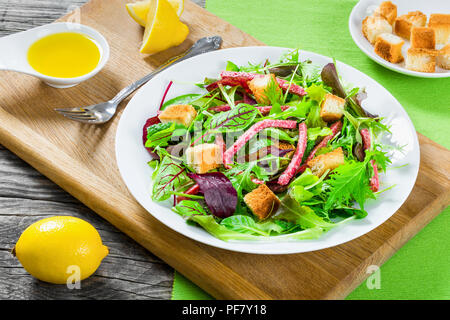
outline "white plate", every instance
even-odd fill
[[[446,70],[436,66],[436,72],[430,73],[412,71],[405,68],[405,62],[394,64],[387,61],[378,56],[374,51],[374,47],[370,43],[364,36],[361,29],[363,19],[371,13],[383,0],[361,0],[356,4],[351,13],[349,19],[349,27],[352,38],[356,44],[369,58],[383,66],[394,71],[408,75],[427,78],[441,78],[450,77],[450,70]],[[444,0],[391,0],[397,7],[397,16],[402,15],[412,11],[420,11],[427,15],[428,19],[431,13],[450,13],[450,1]],[[407,50],[410,46],[410,42],[404,38],[405,43],[402,48],[402,53],[405,58]]]
[[[167,100],[182,94],[201,92],[193,83],[200,82],[206,77],[217,78],[220,71],[225,69],[227,60],[231,60],[239,65],[246,65],[249,61],[254,63],[263,61],[267,58],[275,62],[287,48],[271,47],[244,47],[221,50],[195,57],[175,65],[161,73],[141,88],[131,100],[121,116],[116,135],[116,158],[121,175],[131,193],[148,212],[170,228],[190,238],[206,244],[225,249],[249,253],[268,254],[280,254],[306,252],[335,246],[361,236],[375,228],[391,217],[407,198],[415,182],[419,166],[419,147],[416,132],[406,112],[395,98],[383,87],[363,73],[345,64],[338,62],[339,73],[346,81],[367,89],[368,97],[363,104],[367,111],[386,117],[386,122],[392,125],[392,136],[389,141],[404,146],[404,154],[394,153],[394,166],[408,165],[400,168],[389,170],[387,176],[381,175],[382,188],[396,184],[395,188],[381,194],[377,201],[369,200],[367,204],[368,216],[364,219],[352,221],[336,228],[323,235],[320,239],[289,242],[225,242],[214,237],[199,227],[189,225],[177,214],[170,210],[171,203],[157,203],[152,201],[150,196],[151,178],[152,171],[146,163],[152,159],[142,145],[142,129],[146,119],[155,115],[165,88],[170,80],[176,81],[170,89]],[[301,59],[310,59],[315,63],[322,66],[332,61],[330,58],[313,53],[302,51]]]

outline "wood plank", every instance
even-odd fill
[[[107,8],[101,0],[93,0],[81,9],[82,23],[93,26],[105,35],[111,46],[111,60],[98,76],[75,88],[60,90],[51,89],[34,79],[11,73],[6,75],[8,81],[0,85],[6,90],[0,99],[0,122],[0,141],[6,146],[113,224],[217,298],[236,299],[296,299],[343,298],[364,279],[366,267],[372,264],[380,265],[450,202],[450,158],[449,151],[419,135],[422,148],[422,161],[418,181],[408,200],[394,216],[381,226],[360,238],[336,247],[309,253],[279,256],[257,255],[234,253],[200,244],[170,230],[147,213],[129,194],[120,177],[113,161],[114,155],[113,150],[115,130],[121,112],[125,104],[120,105],[119,116],[106,125],[94,127],[63,120],[52,111],[52,107],[63,105],[67,107],[94,103],[109,98],[121,87],[143,75],[173,55],[186,48],[199,37],[218,33],[224,37],[224,47],[264,44],[188,1],[183,19],[188,23],[191,30],[190,38],[181,46],[150,57],[142,57],[137,52],[142,31],[129,21],[122,9],[124,1],[109,0]]]
[[[127,236],[120,232],[81,203],[15,155],[0,145],[0,299],[162,299],[169,299],[172,291],[173,269]],[[110,253],[94,276],[83,282],[80,290],[69,290],[64,286],[52,285],[35,280],[24,271],[9,252],[25,227],[41,218],[62,214],[76,216],[89,222],[99,231],[104,242],[110,249]],[[4,36],[51,22],[86,2],[86,0],[62,0],[58,1],[36,0],[0,0],[0,36]],[[200,5],[204,6],[204,0],[194,0]]]

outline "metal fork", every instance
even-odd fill
[[[220,47],[223,39],[219,36],[212,36],[199,39],[193,46],[183,53],[170,59],[151,73],[140,79],[123,89],[113,98],[109,101],[94,105],[83,107],[61,109],[59,108],[53,109],[68,119],[90,124],[101,124],[110,120],[114,115],[119,104],[133,92],[151,79],[157,74],[168,67],[174,64],[200,54],[216,50]]]

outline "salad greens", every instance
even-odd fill
[[[283,54],[279,61],[239,66],[231,61],[226,61],[226,69],[215,79],[207,79],[197,84],[205,92],[182,95],[161,103],[159,115],[168,107],[175,110],[178,105],[191,105],[196,112],[166,115],[163,122],[156,116],[148,119],[143,129],[143,143],[154,159],[148,163],[153,167],[151,198],[155,201],[165,201],[173,198],[172,209],[190,223],[201,227],[220,240],[264,240],[277,241],[313,239],[349,220],[364,218],[367,214],[365,207],[366,199],[375,199],[379,189],[379,171],[385,171],[391,162],[380,141],[381,135],[389,133],[389,129],[378,116],[370,114],[363,109],[362,102],[367,95],[364,89],[343,85],[333,62],[321,68],[308,60],[301,61],[298,49]],[[330,100],[340,102],[338,110],[327,107]]]

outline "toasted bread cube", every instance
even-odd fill
[[[244,201],[250,209],[255,216],[256,216],[261,220],[268,218],[277,211],[280,205],[280,201],[276,195],[264,184],[260,185],[260,186],[244,196]]]
[[[197,115],[197,113],[194,107],[190,105],[172,105],[165,108],[158,117],[162,123],[173,122],[179,123],[184,125],[184,126],[188,127]]]
[[[380,4],[380,5],[375,11],[374,13],[379,15],[381,16],[388,21],[390,25],[393,25],[397,16],[397,6],[390,1],[385,1]]]
[[[364,19],[362,23],[362,30],[363,34],[370,43],[374,44],[378,36],[383,33],[392,33],[392,27],[387,20],[379,15],[372,15],[374,16],[369,16]]]
[[[345,164],[345,159],[343,151],[341,146],[333,151],[325,154],[320,155],[314,158],[306,164],[310,167],[313,174],[319,177],[321,176],[328,170],[332,171],[339,166]]]
[[[270,104],[270,102],[265,93],[265,92],[271,81],[273,81],[274,85],[276,86],[276,90],[281,94],[282,94],[282,89],[280,88],[278,83],[274,74],[269,74],[271,75],[265,75],[261,77],[257,77],[249,81],[248,85],[250,89],[255,97],[256,100],[259,104],[266,105]]]
[[[436,62],[437,51],[429,49],[417,48],[409,48],[407,52],[407,56],[405,64],[406,68],[410,70],[422,72],[435,72],[435,68]]]
[[[444,45],[450,43],[450,14],[431,14],[428,26],[433,29],[435,30],[436,42],[438,44],[442,44]]]
[[[414,48],[418,48],[435,49],[436,42],[435,41],[435,33],[434,29],[427,27],[413,27],[411,33],[411,47]]]
[[[419,11],[414,11],[404,15],[397,17],[395,21],[395,25],[394,29],[396,34],[401,37],[405,38],[409,40],[411,35],[411,31],[412,27],[423,27],[426,25],[427,17],[426,15]]]
[[[218,168],[222,163],[222,152],[221,147],[217,144],[204,143],[193,147],[186,148],[186,161],[197,173],[202,174],[214,169]]]
[[[398,63],[404,60],[401,50],[404,42],[401,38],[395,35],[387,33],[382,33],[384,34],[379,35],[376,42],[374,47],[375,53],[385,60],[386,60],[392,63]]]
[[[328,122],[332,122],[338,120],[343,116],[346,100],[332,94],[326,94],[321,104],[320,116],[324,121]]]
[[[436,59],[436,61],[439,67],[444,68],[442,69],[450,70],[450,44],[447,44],[447,45],[440,50],[439,49],[438,55]]]

